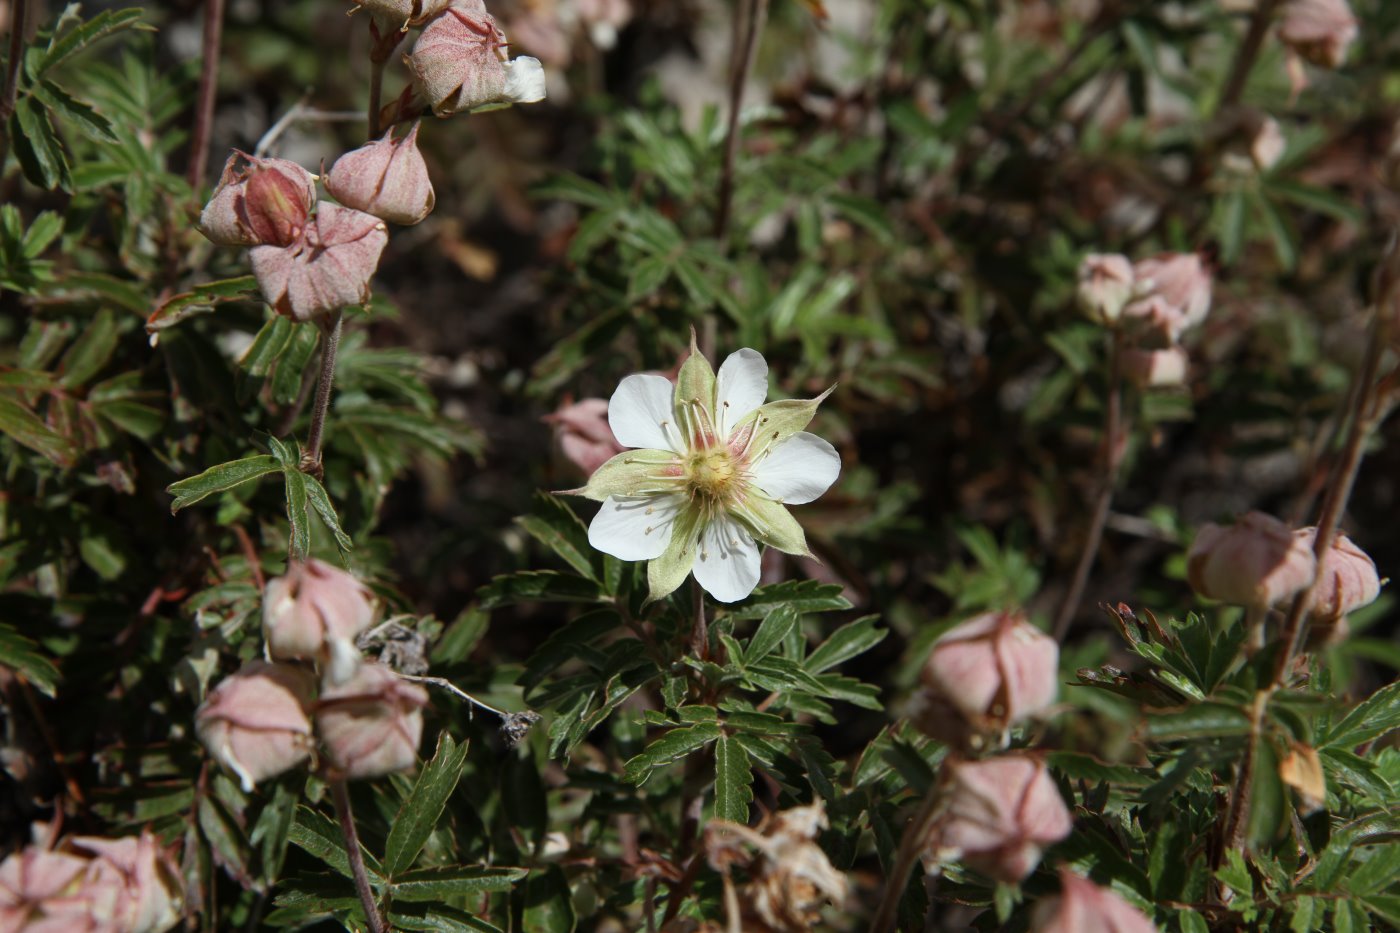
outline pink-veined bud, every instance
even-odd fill
[[[1157,928],[1153,922],[1125,899],[1111,890],[1099,886],[1065,869],[1060,869],[1061,895],[1039,901],[1033,909],[1030,926],[1031,933],[1156,933]]]
[[[1380,593],[1380,578],[1374,561],[1345,535],[1338,532],[1319,564],[1317,578],[1307,609],[1310,617],[1309,648],[1315,648],[1340,641],[1349,633],[1346,615],[1375,601]],[[1315,548],[1316,527],[1307,527],[1294,532],[1295,537],[1311,551]]]
[[[1156,325],[1167,327],[1174,342],[1184,330],[1202,323],[1207,315],[1211,304],[1212,277],[1209,269],[1197,253],[1167,253],[1137,262],[1134,266],[1136,298],[1125,307],[1124,315],[1148,319]]]
[[[394,141],[391,128],[382,139],[340,156],[326,177],[326,189],[344,205],[397,224],[412,225],[424,219],[433,209],[435,197],[425,160],[417,148],[419,125],[416,121],[408,135]]]
[[[423,724],[421,710],[428,698],[423,688],[404,679],[387,667],[376,663],[363,663],[349,681],[324,688],[316,715],[316,724],[327,759],[347,779],[372,778],[409,769],[417,762]]]
[[[93,856],[83,877],[81,895],[86,897],[95,916],[108,925],[100,928],[131,933],[161,933],[177,923],[181,914],[182,890],[178,868],[153,834],[147,829],[140,836],[111,839],[99,837],[72,837],[66,843],[68,849]]]
[[[310,758],[312,727],[307,714],[314,688],[314,680],[310,672],[293,665],[254,661],[223,680],[209,695],[196,713],[196,733],[211,756],[238,776],[244,791],[251,791],[256,783],[301,765]]]
[[[925,858],[939,865],[958,860],[994,879],[1011,883],[1024,879],[1038,865],[1044,848],[1068,836],[1072,828],[1072,818],[1041,759],[1030,755],[1010,754],[977,761],[950,761],[947,767],[947,808],[934,823],[925,844]]]
[[[200,216],[199,229],[210,241],[227,246],[288,246],[298,240],[307,224],[309,213],[315,201],[315,177],[297,164],[286,160],[258,158],[236,151],[227,161],[217,188]]]
[[[1078,272],[1078,287],[1077,298],[1080,309],[1089,318],[1099,324],[1112,325],[1118,320],[1133,293],[1135,278],[1132,264],[1126,257],[1118,254],[1089,254],[1081,261]]]
[[[494,19],[480,4],[457,2],[433,19],[425,28],[404,60],[414,78],[415,83],[437,116],[443,116],[497,104],[527,103],[543,99],[545,92],[543,67],[537,59],[526,57],[509,60],[505,57],[506,39]]]
[[[1188,553],[1188,578],[1196,594],[1230,604],[1263,609],[1270,607],[1293,595],[1311,583],[1316,569],[1316,562],[1311,548],[1296,537],[1288,527],[1273,517],[1256,511],[1246,514],[1230,526],[1207,524],[1200,529]]]
[[[1133,348],[1124,352],[1123,365],[1128,378],[1140,388],[1156,388],[1180,386],[1185,384],[1189,368],[1189,356],[1181,346],[1172,346],[1165,349],[1149,350]]]
[[[352,0],[358,9],[366,11],[393,28],[402,30],[411,25],[418,25],[439,14],[450,5],[450,0]]]
[[[341,308],[362,304],[368,300],[371,280],[388,239],[386,226],[377,217],[355,210],[322,202],[315,216],[307,225],[302,239],[288,247],[258,246],[249,251],[253,270],[264,297],[277,312],[297,321],[304,322]]]
[[[1274,167],[1282,156],[1286,148],[1286,141],[1278,122],[1271,117],[1266,117],[1259,126],[1251,142],[1250,153],[1255,166],[1262,172],[1267,171]]]
[[[65,929],[86,930],[95,928],[95,920],[90,917],[86,901],[79,898],[83,875],[89,865],[88,859],[35,846],[29,846],[6,857],[0,864],[0,930]]]
[[[369,628],[375,616],[376,603],[369,589],[348,572],[316,559],[290,562],[286,575],[268,581],[264,595],[263,612],[263,629],[269,655],[280,660],[314,660],[321,663],[331,684],[347,681],[359,665],[361,656],[355,642],[357,636]]]
[[[994,612],[983,614],[958,625],[937,640],[922,671],[923,705],[915,724],[935,737],[956,744],[979,744],[982,736],[1001,732],[1012,725],[1044,711],[1055,700],[1058,690],[1058,643],[1029,623],[1022,612]]]
[[[604,463],[625,449],[616,440],[608,420],[608,403],[606,399],[590,398],[559,407],[553,414],[544,416],[544,420],[554,426],[556,438],[565,457],[579,468],[585,476],[590,476]]]
[[[1358,23],[1346,0],[1290,0],[1283,8],[1278,30],[1279,39],[1295,54],[1314,65],[1335,69],[1344,62],[1349,48],[1358,36]]]

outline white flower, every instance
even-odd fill
[[[759,543],[796,555],[808,555],[804,532],[783,506],[811,502],[827,490],[839,475],[840,457],[829,443],[804,431],[826,393],[814,400],[786,400],[763,405],[767,392],[767,363],[751,348],[730,354],[717,374],[693,343],[674,387],[664,376],[642,374],[625,377],[608,404],[609,423],[619,444],[630,448],[601,466],[582,489],[570,491],[604,503],[588,528],[591,545],[622,560],[647,560],[651,600],[661,599],[675,590],[692,571],[700,585],[719,602],[734,602],[751,594],[760,576]]]

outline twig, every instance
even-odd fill
[[[731,71],[730,97],[727,130],[714,232],[715,238],[722,241],[726,234],[730,218],[734,183],[734,171],[740,134],[740,110],[744,88],[756,57],[758,41],[766,19],[768,0],[747,0],[747,27],[741,47],[734,48],[735,64]]]
[[[208,157],[217,90],[225,0],[205,0],[202,46],[201,72],[187,173],[188,184],[197,194],[203,183]]]
[[[11,10],[9,54],[3,88],[0,92],[0,168],[2,168],[8,154],[9,143],[8,124],[16,105],[19,73],[24,54],[24,46],[29,0],[14,0]]]
[[[329,781],[334,804],[339,821],[356,889],[367,919],[371,933],[387,933],[388,927],[379,912],[363,860],[346,783],[343,779]]]
[[[888,875],[879,907],[870,927],[871,933],[888,933],[893,930],[898,914],[898,907],[908,883],[930,824],[938,811],[943,798],[935,786],[928,791],[905,831],[894,862]]]
[[[1251,19],[1247,32],[1238,52],[1216,109],[1217,113],[1225,112],[1239,102],[1249,75],[1261,50],[1263,42],[1280,0],[1260,0]]]
[[[254,149],[253,154],[258,157],[264,157],[272,147],[291,125],[298,121],[315,122],[354,122],[364,119],[364,114],[358,111],[324,111],[305,106],[310,94],[309,90],[303,97],[286,112],[259,140]]]
[[[337,309],[320,323],[324,334],[320,375],[317,387],[307,445],[300,466],[301,470],[320,478],[322,471],[321,457],[324,426],[333,384],[336,358],[343,328],[343,310]]]
[[[265,590],[265,580],[256,548],[247,531],[240,524],[235,524],[231,526],[237,538],[257,588],[260,593]]]
[[[400,677],[406,680],[428,684],[445,689],[474,705],[494,714],[503,719],[509,718],[513,715],[489,705],[461,689],[445,679],[436,677],[404,674],[400,673]]]

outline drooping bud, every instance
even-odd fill
[[[552,414],[544,416],[545,421],[554,425],[556,438],[565,457],[579,468],[585,476],[589,476],[604,463],[625,449],[616,439],[608,421],[608,403],[606,399],[588,398],[561,407]]]
[[[227,246],[289,246],[300,238],[315,200],[315,180],[313,175],[295,163],[286,160],[258,158],[236,151],[226,162],[219,184],[201,215],[199,229],[210,241]]]
[[[1123,359],[1124,368],[1129,379],[1140,388],[1158,388],[1180,386],[1185,384],[1189,367],[1189,357],[1185,350],[1178,345],[1158,350],[1131,349],[1124,352]]]
[[[1136,298],[1124,308],[1124,315],[1147,319],[1168,329],[1174,342],[1184,330],[1204,322],[1211,303],[1212,279],[1210,271],[1197,253],[1167,253],[1137,262],[1134,266]]]
[[[1003,732],[1009,726],[1044,711],[1056,698],[1058,687],[1058,646],[1054,640],[1029,623],[1022,612],[992,612],[972,618],[944,634],[934,645],[922,673],[923,707],[915,719],[916,725],[934,737],[954,744],[980,746],[982,736]]]
[[[209,695],[196,713],[196,732],[211,756],[237,775],[245,791],[251,791],[256,783],[301,765],[310,757],[312,727],[306,711],[311,701],[314,683],[310,673],[296,666],[259,661],[250,663],[220,683]]]
[[[427,704],[427,695],[423,688],[405,680],[388,668],[374,663],[363,663],[349,681],[324,688],[316,714],[316,724],[327,759],[347,779],[371,778],[409,769],[417,762],[422,730],[421,708]]]
[[[1380,594],[1380,578],[1374,561],[1347,536],[1338,532],[1320,563],[1317,578],[1307,610],[1314,619],[1337,619],[1374,602]],[[1310,526],[1293,532],[1297,541],[1311,551],[1315,548],[1317,528]]]
[[[439,14],[450,5],[450,0],[352,0],[357,8],[365,11],[397,29],[404,29],[412,25],[418,25]]]
[[[1042,762],[1034,756],[1011,754],[978,761],[950,761],[947,766],[948,807],[932,826],[925,845],[925,858],[939,865],[958,860],[996,880],[1017,883],[1033,871],[1045,847],[1068,836],[1072,828],[1072,818]]]
[[[1316,569],[1316,562],[1310,547],[1295,536],[1286,525],[1272,517],[1256,511],[1247,514],[1229,527],[1208,524],[1200,529],[1188,553],[1188,578],[1196,594],[1231,604],[1262,609],[1272,606],[1293,595],[1311,583]]]
[[[1358,23],[1346,0],[1290,0],[1284,7],[1278,29],[1279,39],[1295,54],[1314,65],[1335,69],[1344,62],[1349,48],[1358,36]]]
[[[1079,265],[1077,298],[1081,311],[1094,322],[1105,325],[1112,325],[1118,320],[1133,292],[1134,282],[1133,266],[1125,256],[1114,254],[1088,254]]]
[[[289,247],[259,246],[249,251],[253,270],[265,299],[277,312],[294,320],[304,322],[341,308],[363,304],[369,298],[369,284],[388,239],[387,229],[378,218],[359,211],[322,202],[305,229],[302,239]]]
[[[109,839],[98,837],[73,837],[66,842],[69,848],[94,856],[82,881],[90,902],[109,925],[100,929],[120,930],[124,933],[161,933],[175,925],[180,919],[182,890],[178,868],[150,831],[145,829],[140,836]]]
[[[6,857],[0,865],[0,930],[65,929],[83,930],[91,920],[86,902],[76,897],[82,886],[82,877],[89,864],[88,859],[61,852],[49,851],[37,846],[30,846]]]
[[[351,574],[319,560],[290,562],[286,575],[267,581],[263,606],[263,629],[269,655],[279,660],[315,660],[324,665],[329,680],[333,683],[343,682],[353,674],[361,661],[355,638],[371,626],[375,613],[373,593]]]
[[[1033,933],[1156,933],[1157,929],[1153,922],[1125,899],[1111,890],[1098,886],[1066,869],[1060,869],[1062,892],[1059,896],[1043,900],[1037,903],[1032,913],[1030,929]]]
[[[426,164],[416,145],[419,124],[415,123],[407,135],[397,141],[392,138],[392,128],[382,138],[343,155],[337,160],[326,177],[326,189],[345,206],[368,213],[390,222],[411,226],[424,219],[433,209],[435,196]]]
[[[404,60],[418,87],[438,117],[496,104],[505,105],[538,101],[545,95],[543,68],[537,59],[524,57],[509,62],[505,56],[506,39],[492,16],[479,4],[457,3],[429,22]]]

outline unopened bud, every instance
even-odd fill
[[[277,312],[297,321],[307,321],[341,308],[363,304],[369,299],[370,283],[388,239],[387,230],[378,218],[356,210],[322,202],[306,228],[302,239],[289,247],[259,246],[249,251],[253,270],[264,297]]]
[[[1345,616],[1375,601],[1380,594],[1380,578],[1374,561],[1345,535],[1338,532],[1319,564],[1316,583],[1311,592],[1307,609],[1312,627],[1310,633],[1311,647],[1337,642],[1347,634]],[[1315,549],[1316,527],[1307,527],[1294,532],[1296,539],[1311,552]]]
[[[220,683],[209,695],[196,713],[196,732],[211,756],[238,776],[244,789],[250,792],[256,783],[301,765],[310,757],[312,728],[306,712],[313,692],[313,678],[309,672],[295,666],[258,661],[250,663]]]
[[[369,590],[351,574],[319,560],[313,559],[304,562],[292,561],[285,576],[269,580],[264,595],[263,629],[270,657],[283,660],[314,660],[323,664],[331,683],[340,683],[349,678],[359,663],[360,655],[355,643],[357,636],[371,626],[375,613],[375,601]]]
[[[505,57],[506,40],[492,16],[478,5],[459,4],[448,8],[425,27],[405,60],[418,88],[439,117],[496,104],[526,103],[542,99],[545,93],[543,70],[537,59],[525,57],[509,62]]]
[[[417,147],[419,124],[415,123],[409,133],[401,139],[393,140],[391,130],[382,138],[343,155],[337,160],[326,177],[326,189],[344,205],[397,224],[412,225],[424,219],[433,209],[435,198],[426,163]]]
[[[1358,36],[1358,23],[1346,0],[1289,0],[1283,9],[1278,31],[1279,39],[1295,54],[1314,65],[1335,69],[1344,62],[1349,48]]]
[[[37,846],[29,846],[6,857],[0,864],[0,930],[20,930],[41,929],[59,931],[68,923],[72,929],[86,929],[82,924],[88,919],[85,900],[81,897],[84,874],[89,865],[89,859],[66,853],[46,850]]]
[[[1134,267],[1136,297],[1124,310],[1125,315],[1149,319],[1170,329],[1173,341],[1186,329],[1203,323],[1211,304],[1212,277],[1209,269],[1197,253],[1167,253],[1137,262]]]
[[[99,837],[72,837],[66,843],[68,849],[93,856],[83,879],[80,895],[107,924],[92,929],[117,930],[126,933],[162,933],[175,925],[180,918],[182,886],[178,869],[152,832],[145,830],[140,836],[111,839]],[[66,929],[80,930],[88,928],[75,925]]]
[[[295,163],[286,160],[257,158],[236,151],[228,160],[216,190],[201,214],[199,228],[212,242],[228,246],[288,246],[298,240],[307,224],[310,210],[315,201],[314,176]]]
[[[1043,900],[1036,904],[1032,914],[1030,926],[1031,933],[1156,933],[1157,928],[1153,922],[1125,899],[1111,890],[1098,886],[1066,869],[1060,870],[1062,892],[1059,896]]]
[[[1196,594],[1231,604],[1262,609],[1270,607],[1293,595],[1311,583],[1317,567],[1311,548],[1297,538],[1289,528],[1277,519],[1259,512],[1250,512],[1228,527],[1208,523],[1200,529],[1188,553],[1188,578]]]
[[[1189,367],[1189,356],[1181,346],[1172,346],[1165,349],[1155,350],[1131,349],[1123,353],[1123,365],[1129,379],[1140,388],[1161,388],[1185,385]]]
[[[373,778],[411,768],[417,762],[423,724],[421,710],[428,698],[423,688],[405,680],[388,668],[374,663],[363,663],[349,680],[341,684],[328,686],[323,690],[316,715],[316,725],[327,759],[347,779]]]
[[[1081,311],[1094,322],[1110,326],[1119,319],[1127,302],[1132,296],[1134,284],[1134,273],[1132,265],[1126,257],[1118,254],[1088,254],[1080,263],[1078,274],[1078,301]]]
[[[395,28],[404,29],[411,25],[418,25],[439,14],[450,5],[450,0],[353,0],[357,8],[365,11]]]
[[[561,407],[551,414],[544,417],[545,421],[554,425],[556,438],[564,456],[586,476],[590,476],[604,463],[625,449],[617,442],[608,420],[608,403],[605,399],[589,398]]]

